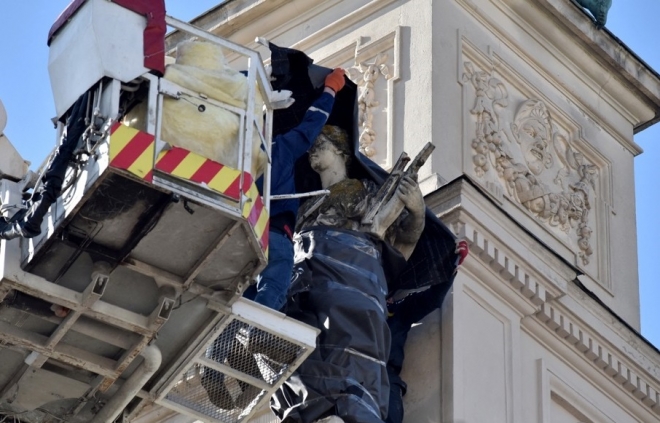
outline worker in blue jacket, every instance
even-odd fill
[[[274,137],[272,145],[271,190],[271,195],[296,194],[295,180],[295,162],[311,148],[326,122],[333,107],[336,93],[344,87],[345,81],[344,71],[336,68],[325,79],[324,91],[310,106],[299,124],[287,132]],[[244,297],[275,310],[281,309],[286,301],[286,296],[291,279],[294,257],[292,235],[300,200],[294,199],[271,200],[269,235],[269,251],[268,264],[262,272],[256,285],[252,285],[244,292]],[[207,357],[221,363],[228,362],[231,367],[242,368],[247,374],[257,374],[261,373],[253,354],[263,354],[274,360],[285,362],[287,358],[278,357],[276,349],[269,349],[268,339],[261,336],[253,337],[251,329],[246,325],[240,325],[228,331],[236,331],[234,344],[229,349],[222,345],[223,336],[217,339],[207,353]],[[261,390],[242,381],[237,381],[241,391],[241,395],[231,394],[224,383],[224,375],[212,369],[206,369],[201,378],[201,382],[207,393],[211,402],[221,409],[245,408]],[[258,191],[263,192],[263,177],[257,181]]]
[[[326,122],[333,107],[335,95],[345,86],[345,72],[341,69],[334,69],[325,79],[325,87],[323,93],[307,110],[300,124],[286,133],[275,137],[272,146],[271,195],[295,194],[294,170],[296,161],[311,148]],[[297,198],[271,200],[269,240],[269,258],[267,267],[263,270],[257,283],[246,290],[244,296],[270,308],[278,310],[285,304],[287,291],[290,283],[294,257],[292,238],[299,202]],[[258,181],[258,188],[262,192],[262,181]]]

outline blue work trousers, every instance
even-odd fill
[[[288,236],[277,230],[269,230],[269,258],[267,267],[262,271],[259,279],[256,285],[252,285],[244,292],[244,297],[266,306],[275,310],[280,310],[286,302],[286,296],[290,284],[294,257],[292,242]]]

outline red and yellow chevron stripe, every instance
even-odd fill
[[[127,171],[148,182],[152,182],[154,169],[167,174],[203,185],[238,202],[241,198],[240,192],[241,171],[205,158],[182,148],[176,147],[161,152],[154,164],[155,144],[155,136],[124,125],[116,122],[111,129],[110,148],[110,166]],[[243,207],[242,214],[249,224],[260,244],[262,249],[267,255],[268,251],[268,239],[269,217],[261,196],[250,173],[246,172],[243,175],[243,191],[248,198]]]
[[[154,166],[155,144],[155,136],[124,125],[117,122],[111,127],[110,158],[110,166],[116,168],[123,169],[143,179],[151,181],[151,174]]]
[[[155,169],[174,176],[201,184],[205,184],[210,188],[227,196],[236,201],[240,201],[240,171],[208,159],[184,149],[177,147],[172,147],[171,149],[161,152],[156,162]],[[244,192],[252,183],[252,179],[249,173],[245,173]]]
[[[246,202],[243,208],[243,217],[247,220],[255,235],[259,241],[262,249],[268,258],[269,224],[269,216],[263,202],[262,197],[259,193],[255,183],[252,181],[250,187],[246,194],[251,200]],[[245,183],[248,183],[248,175],[250,182],[252,179],[250,174],[246,172],[245,175]]]

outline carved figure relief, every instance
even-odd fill
[[[572,236],[577,244],[579,256],[584,265],[588,265],[593,251],[590,240],[593,231],[589,225],[598,168],[592,164],[572,146],[570,141],[554,123],[545,103],[536,99],[528,99],[519,104],[511,120],[511,113],[504,113],[509,106],[509,94],[504,84],[490,73],[475,69],[471,62],[464,62],[463,82],[471,82],[476,94],[475,103],[470,112],[476,119],[475,137],[472,142],[474,170],[478,178],[486,178],[495,174],[505,188],[508,195],[539,220]]]
[[[368,157],[373,157],[377,152],[374,146],[376,135],[373,124],[373,112],[380,104],[376,99],[375,88],[375,84],[379,77],[383,76],[385,80],[391,78],[389,68],[386,63],[388,58],[388,54],[378,54],[372,62],[358,62],[358,54],[359,42],[355,53],[355,65],[348,69],[350,79],[358,85],[358,102],[359,126],[360,130],[359,139],[360,151]]]

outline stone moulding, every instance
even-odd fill
[[[372,1],[346,15],[320,30],[292,45],[291,47],[299,50],[306,51],[310,50],[315,46],[343,30],[344,30],[368,17],[398,0],[372,0]]]
[[[348,69],[350,79],[358,85],[358,116],[360,152],[370,158],[374,156],[377,151],[374,144],[376,139],[376,133],[374,129],[373,119],[375,109],[381,104],[376,98],[376,84],[381,75],[386,80],[391,79],[390,69],[387,63],[389,55],[380,53],[370,62],[358,62],[360,42],[356,45],[355,60],[355,65]]]
[[[586,132],[582,125],[590,124],[589,114],[549,75],[532,63],[530,58],[520,51],[503,46],[475,45],[460,29],[457,34],[458,51],[456,77],[462,89],[464,172],[519,222],[540,238],[550,234],[561,245],[557,251],[567,260],[573,263],[607,294],[612,295],[610,232],[610,220],[613,213],[613,164],[596,148],[600,140],[587,141],[582,135]]]
[[[613,384],[630,395],[631,401],[641,402],[654,413],[660,415],[660,356],[645,345],[638,333],[622,325],[612,324],[614,317],[609,311],[591,299],[572,282],[577,271],[552,253],[503,213],[491,211],[496,207],[484,192],[467,179],[459,180],[450,183],[427,198],[428,205],[448,226],[457,237],[464,238],[469,244],[470,254],[461,267],[471,278],[491,290],[520,316],[523,324],[533,337],[563,343],[576,353],[570,359],[574,363],[586,360],[592,370],[613,379]]]
[[[617,70],[629,83],[656,104],[660,104],[660,90],[658,77],[652,69],[631,51],[622,47],[620,40],[605,31],[594,31],[591,20],[580,10],[564,0],[538,0],[539,4],[546,8],[551,13],[561,19],[565,26],[580,38],[598,55]],[[657,114],[651,120],[638,122],[634,128],[634,134],[639,132],[658,122],[660,118]],[[635,144],[631,142],[629,148],[635,156],[643,151]]]
[[[506,254],[504,249],[482,232],[475,228],[470,223],[456,222],[451,226],[456,235],[460,238],[467,240],[470,248],[470,256],[478,258],[485,263],[507,283],[514,290],[518,292],[532,304],[539,307],[554,296],[549,293],[544,285],[528,271],[518,261]]]
[[[593,66],[594,61],[584,60],[585,48],[593,51],[614,66],[614,73],[622,73],[638,91],[636,97],[640,99],[652,92],[657,93],[647,98],[657,105],[658,79],[652,75],[653,71],[632,54],[623,50],[615,38],[603,31],[595,31],[592,21],[568,0],[538,0],[538,2],[521,2],[517,0],[500,0],[490,2],[493,7],[478,7],[473,1],[455,0],[473,18],[490,29],[498,39],[497,45],[502,43],[522,57],[527,49],[520,41],[532,39],[540,45],[543,51],[536,51],[534,55],[525,56],[525,61],[550,79],[552,75],[543,71],[545,62],[551,57],[556,57],[570,69],[589,90],[598,94],[613,111],[622,115],[630,122],[645,122],[634,129],[637,131],[655,121],[648,122],[644,104],[638,101],[622,101],[621,95],[622,91],[630,92],[619,84],[606,83],[600,78],[604,74],[612,74],[605,67]],[[619,126],[608,124],[610,118],[608,109],[596,106],[582,109],[588,118],[601,124],[603,129],[632,154],[637,155],[643,151],[632,139],[628,131]],[[583,46],[577,43],[571,48],[557,43],[563,32],[557,25],[535,25],[545,12],[537,5],[542,5],[563,22],[568,18],[568,27],[571,33],[576,35],[588,44]],[[584,104],[584,97],[576,96],[570,92],[575,83],[553,79],[553,85],[563,88],[564,94],[574,104]],[[518,30],[510,31],[515,26]]]
[[[557,336],[562,339],[577,352],[582,355],[604,373],[629,392],[638,400],[653,410],[656,414],[660,415],[660,386],[656,383],[652,383],[632,369],[626,363],[613,349],[607,347],[604,342],[598,340],[566,313],[548,301],[541,305],[540,310],[535,314],[535,318],[541,322]]]
[[[469,245],[471,258],[479,261],[495,272],[508,287],[523,296],[537,311],[532,314],[533,318],[542,324],[557,338],[564,341],[578,354],[583,357],[625,390],[655,413],[660,415],[660,384],[651,381],[652,377],[640,376],[641,372],[634,370],[631,364],[644,368],[644,364],[622,359],[626,354],[608,346],[605,340],[595,334],[595,330],[584,325],[554,303],[567,293],[559,291],[551,293],[547,290],[554,290],[543,281],[534,276],[528,265],[508,254],[505,247],[485,231],[463,219],[454,217],[449,226],[457,236],[466,239]],[[488,281],[489,285],[500,281]],[[453,211],[452,216],[458,215]]]

